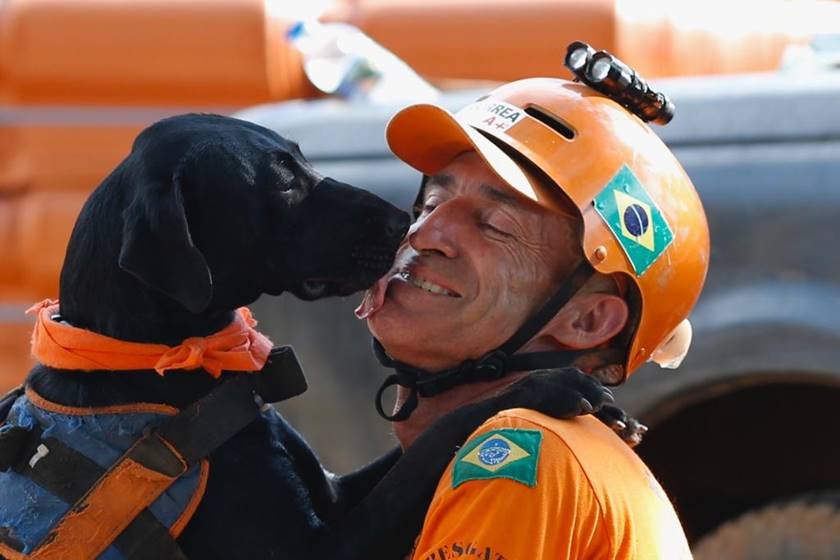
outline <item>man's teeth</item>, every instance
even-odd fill
[[[439,295],[455,296],[455,294],[444,288],[434,283],[424,279],[416,277],[405,271],[399,273],[402,278],[414,286],[422,289],[428,292]]]

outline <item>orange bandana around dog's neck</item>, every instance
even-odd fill
[[[52,316],[58,313],[59,306],[56,300],[44,300],[28,309],[27,314],[37,314],[32,339],[32,354],[41,364],[60,369],[85,370],[132,370],[153,369],[161,375],[168,370],[191,370],[202,368],[218,379],[222,371],[252,372],[261,370],[265,364],[272,347],[272,342],[253,327],[257,324],[246,307],[237,309],[232,323],[220,331],[207,337],[191,337],[174,347],[161,344],[142,343],[123,341],[52,320]]]

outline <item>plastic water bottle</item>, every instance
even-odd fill
[[[322,23],[315,21],[297,22],[287,33],[288,40],[303,54],[304,70],[308,78],[314,86],[325,93],[351,100],[384,103],[434,101],[440,92],[416,73],[403,61],[352,25],[341,23]]]

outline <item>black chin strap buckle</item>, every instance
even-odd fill
[[[499,379],[507,373],[508,369],[508,356],[503,350],[496,350],[487,354],[472,365],[472,372],[463,372],[465,377],[474,379],[476,381],[490,381]]]
[[[408,379],[409,375],[405,375],[402,371],[387,377],[377,392],[375,400],[376,409],[379,415],[387,421],[396,422],[400,422],[406,420],[416,408],[419,403],[419,399],[416,378]],[[384,410],[382,399],[385,391],[389,388],[397,385],[405,387],[409,389],[409,395],[398,411],[393,414],[387,414]]]
[[[424,372],[419,369],[401,363],[388,356],[378,339],[373,338],[372,343],[374,354],[382,365],[394,369],[395,373],[387,377],[378,390],[375,399],[375,406],[378,413],[383,419],[393,422],[398,422],[406,420],[416,408],[419,403],[418,386],[418,379]],[[410,389],[409,395],[398,411],[393,414],[386,414],[382,401],[385,392],[389,387],[400,386]]]
[[[502,378],[507,372],[509,358],[503,350],[496,350],[477,360],[465,360],[458,367],[436,373],[430,373],[415,369],[405,367],[392,360],[390,365],[395,368],[396,373],[388,376],[377,392],[375,403],[376,409],[380,416],[389,421],[398,422],[406,420],[418,405],[420,396],[427,398],[435,396],[464,383],[496,380]],[[409,389],[409,395],[398,411],[393,414],[385,413],[382,401],[385,391],[392,386],[401,386]],[[373,346],[384,355],[384,350],[376,341]]]

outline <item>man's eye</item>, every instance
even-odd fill
[[[420,211],[420,214],[425,215],[430,213],[437,208],[441,201],[436,197],[430,197],[430,198],[422,202],[419,207]]]
[[[499,235],[507,237],[512,237],[511,233],[503,229],[501,229],[488,222],[482,222],[481,227]]]
[[[519,231],[515,220],[505,212],[497,210],[493,210],[479,216],[480,227],[496,234],[508,237],[513,237]]]

